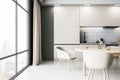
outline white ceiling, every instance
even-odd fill
[[[118,4],[120,4],[120,0],[40,0],[43,5],[54,5],[58,4],[63,5],[77,5],[88,4],[92,4],[105,5]]]

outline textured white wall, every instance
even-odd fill
[[[120,28],[104,29],[105,28],[97,28],[93,27],[95,28],[85,28],[81,29],[85,32],[86,32],[86,38],[87,42],[92,43],[90,42],[95,43],[98,39],[103,38],[104,38],[105,42],[106,43],[117,42],[119,37],[120,37]]]

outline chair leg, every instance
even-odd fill
[[[59,62],[58,61],[56,68],[57,66],[56,70],[58,70],[58,68],[62,61],[62,59],[60,59]]]
[[[119,65],[118,58],[120,57],[115,57],[115,58],[117,65]]]
[[[94,70],[92,68],[91,77],[92,75],[92,80],[93,80]]]
[[[73,65],[74,69],[76,69],[75,64],[73,60],[71,60],[71,62]]]
[[[91,75],[92,69],[89,69],[88,78],[88,80],[89,80]]]
[[[57,64],[58,65],[61,63],[62,59],[61,58]]]
[[[83,63],[83,76],[86,76],[86,64],[84,60]]]
[[[107,78],[107,80],[110,80],[108,70],[106,68],[105,70]]]
[[[61,66],[63,69],[65,61],[63,58],[61,62]]]
[[[106,80],[106,72],[104,68],[103,72],[103,76],[104,80]]]
[[[64,61],[63,59],[60,59],[57,65],[57,67],[61,67],[62,69]]]
[[[68,64],[69,67],[71,72],[71,64],[69,59],[68,61],[69,66]]]

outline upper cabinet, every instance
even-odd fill
[[[95,7],[80,7],[80,26],[120,26],[120,7],[116,7],[104,6],[97,6]]]
[[[79,36],[79,6],[62,6],[64,7],[60,6],[62,7],[54,7],[54,44],[79,44],[79,39],[80,41]]]
[[[80,40],[80,36],[79,38],[80,32],[80,26],[101,26],[99,27],[106,26],[120,26],[120,7],[104,6],[92,6],[88,7],[78,6],[62,6],[58,7],[54,7],[54,44],[79,44]]]

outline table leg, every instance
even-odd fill
[[[86,65],[84,60],[83,63],[83,76],[86,76]]]

